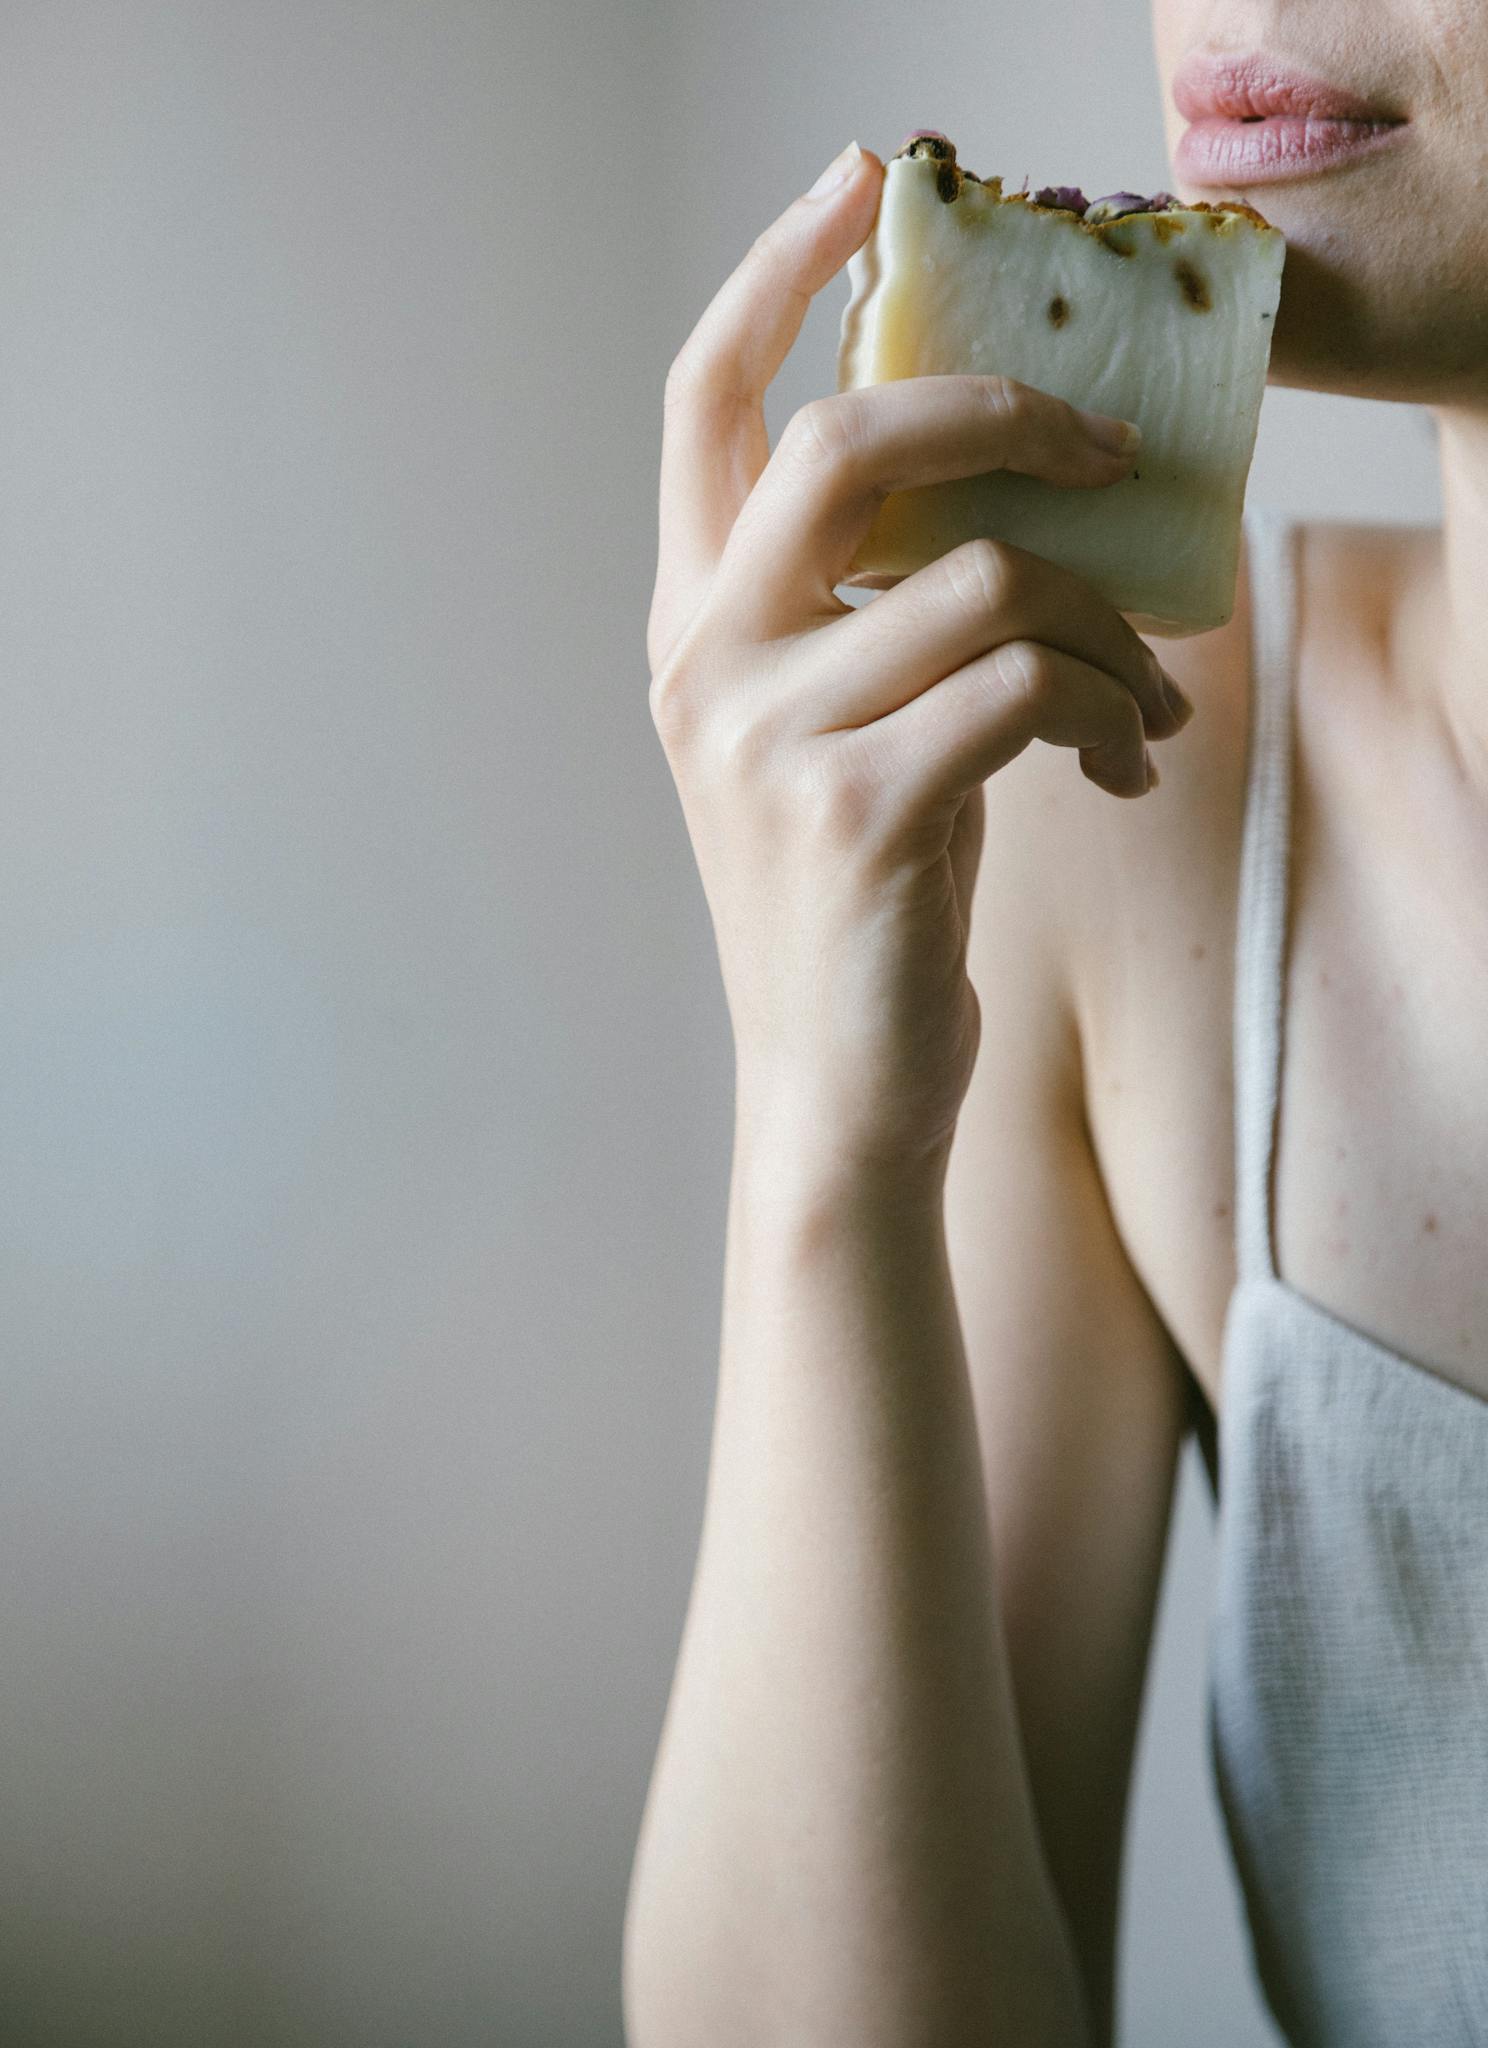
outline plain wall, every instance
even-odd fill
[[[887,156],[912,126],[942,127],[979,171],[1112,189],[1166,178],[1147,18],[1139,5],[749,5],[248,0],[221,5],[11,0],[0,25],[0,629],[5,714],[0,759],[0,2035],[11,2048],[618,2048],[620,1915],[695,1555],[711,1421],[731,1100],[729,1037],[705,905],[644,694],[661,389],[670,355],[750,240],[852,135]],[[1213,1529],[1187,1451],[1138,1762],[1122,1949],[1124,2045],[1245,2048],[1265,2041],[1203,1755],[1202,1686]],[[1252,494],[1307,515],[1434,519],[1434,451],[1417,413],[1279,391],[1267,398]],[[844,279],[818,302],[768,404],[772,428],[832,380]]]

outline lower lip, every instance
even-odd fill
[[[1389,145],[1403,134],[1407,124],[1288,115],[1245,121],[1227,117],[1206,117],[1188,126],[1178,142],[1173,161],[1176,174],[1187,183],[1216,186],[1253,185],[1303,177],[1352,161]]]

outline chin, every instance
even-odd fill
[[[1420,405],[1488,404],[1488,238],[1479,222],[1454,219],[1430,203],[1360,205],[1353,194],[1350,203],[1316,207],[1307,201],[1326,196],[1316,185],[1253,186],[1241,193],[1287,235],[1287,252],[1267,377],[1267,384]]]
[[[1338,262],[1336,252],[1289,240],[1267,381],[1271,385],[1404,403],[1436,405],[1488,402],[1488,303],[1481,280],[1469,291],[1440,276],[1372,278],[1365,269],[1352,269]],[[1398,262],[1399,244],[1388,252]]]
[[[1415,402],[1421,400],[1424,366],[1408,338],[1394,331],[1367,279],[1338,262],[1332,249],[1322,253],[1290,237],[1267,379],[1269,385],[1329,392],[1345,395]]]
[[[1488,211],[1463,206],[1460,194],[1476,194],[1477,180],[1419,150],[1389,151],[1322,176],[1211,189],[1180,183],[1171,187],[1183,198],[1240,198],[1287,235],[1287,251],[1267,376],[1267,384],[1419,405],[1488,405]],[[1169,134],[1169,168],[1172,173],[1176,126]]]

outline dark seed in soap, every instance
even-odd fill
[[[1186,260],[1181,259],[1175,263],[1174,271],[1185,299],[1194,311],[1210,310],[1212,304],[1206,282],[1200,273]]]

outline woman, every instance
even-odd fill
[[[883,166],[861,153],[767,229],[703,315],[668,377],[650,694],[713,914],[738,1059],[720,1377],[702,1547],[628,1902],[624,1980],[631,2047],[1112,2042],[1120,1853],[1134,1737],[1181,1438],[1196,1420],[1222,1510],[1209,1734],[1263,1987],[1289,2040],[1335,2048],[1488,2042],[1488,1003],[1488,215],[1480,196],[1488,110],[1488,11],[1467,0],[1286,11],[1156,0],[1157,48],[1180,196],[1249,198],[1290,238],[1272,380],[1428,404],[1438,424],[1445,516],[1441,530],[1249,520],[1235,618],[1220,632],[1151,649],[1077,577],[997,543],[959,549],[854,611],[833,590],[883,490],[1005,465],[1083,490],[1126,471],[1070,406],[987,378],[918,379],[815,401],[768,450],[760,403],[805,314],[871,227]],[[1278,70],[1331,81],[1388,124],[1376,146],[1294,155],[1285,128],[1224,93],[1218,145],[1181,133],[1232,55]]]

